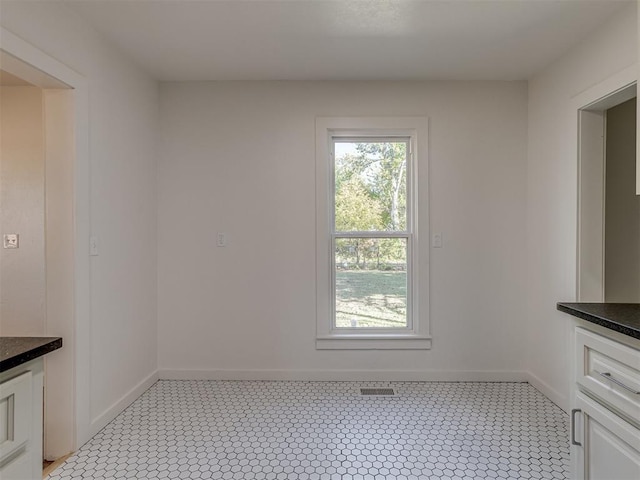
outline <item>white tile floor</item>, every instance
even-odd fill
[[[400,382],[396,383],[322,382],[160,381],[149,390],[50,476],[49,480],[130,478],[139,479],[325,479],[334,480],[507,478],[512,479],[568,479],[569,453],[567,415],[527,383],[442,383]],[[395,397],[359,396],[360,387],[394,387]]]

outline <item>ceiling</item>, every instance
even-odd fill
[[[577,43],[617,11],[636,0],[288,0],[283,1],[261,0],[53,0],[63,2],[156,78],[163,81],[244,80],[412,80],[435,79],[478,80],[520,80],[529,78]]]

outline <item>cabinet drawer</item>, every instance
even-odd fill
[[[27,444],[31,434],[32,425],[31,421],[32,411],[32,374],[30,370],[16,377],[0,384],[0,468],[18,454],[19,451],[27,448]]]
[[[631,420],[635,425],[640,425],[640,351],[615,341],[581,328],[576,328],[576,382],[584,389],[590,392]]]

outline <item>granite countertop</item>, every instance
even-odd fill
[[[640,340],[640,304],[636,303],[565,303],[564,302],[556,304],[558,310],[593,323]]]
[[[62,347],[62,338],[58,337],[0,337],[0,372],[3,372],[58,349]]]

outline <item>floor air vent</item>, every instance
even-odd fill
[[[390,388],[360,388],[360,392],[362,396],[391,396],[395,395],[394,389]]]

